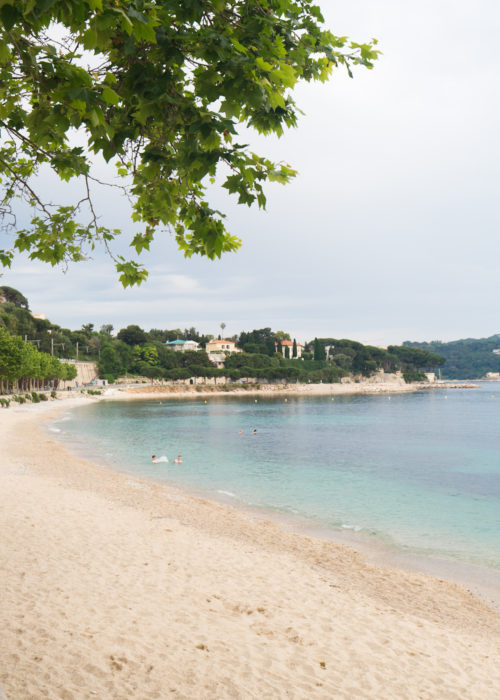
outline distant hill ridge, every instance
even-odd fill
[[[486,338],[475,339],[470,338],[447,342],[435,341],[427,342],[405,341],[403,345],[409,347],[422,349],[437,353],[446,358],[446,362],[441,371],[443,379],[476,379],[485,378],[488,372],[500,372],[500,333]]]

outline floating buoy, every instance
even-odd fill
[[[289,400],[286,398],[285,397],[284,402],[287,402]]]
[[[207,404],[207,400],[204,400],[204,404]]]
[[[258,401],[256,398],[254,402],[257,403],[258,403]]]
[[[332,397],[331,400],[332,401],[336,400]]]

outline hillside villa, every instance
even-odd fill
[[[167,348],[172,350],[181,352],[192,351],[196,351],[200,350],[199,345],[196,341],[190,340],[178,340],[164,342],[164,344]]]
[[[237,347],[234,341],[230,340],[220,339],[218,340],[214,339],[206,343],[206,353],[212,353],[229,352],[227,353],[241,352],[241,349]]]
[[[288,358],[293,359],[293,341],[287,340],[281,340],[281,352],[283,356]],[[297,358],[301,357],[303,352],[304,346],[296,341],[297,354]],[[276,341],[275,346],[276,352],[279,352],[279,345]],[[287,347],[288,349],[288,355],[287,352]]]
[[[215,339],[206,343],[206,351],[211,362],[215,364],[217,368],[224,368],[225,358],[227,354],[242,352],[242,350],[236,346],[235,342],[231,340],[221,339],[217,340]]]

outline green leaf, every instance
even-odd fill
[[[118,94],[111,88],[105,85],[102,92],[102,96],[107,104],[116,105],[120,102],[120,98]]]
[[[256,58],[255,62],[258,67],[265,71],[271,71],[273,67],[272,64],[269,63],[265,61],[260,56]]]
[[[13,254],[12,251],[10,251],[0,250],[0,264],[4,267],[9,267],[10,269],[12,262],[13,258]]]
[[[285,63],[281,63],[279,69],[270,71],[270,76],[277,82],[281,83],[285,86],[290,88],[294,86],[297,79],[297,75],[293,67]]]
[[[124,261],[115,265],[116,269],[119,274],[119,279],[121,283],[125,288],[129,286],[139,285],[148,278],[148,272],[134,261]]]
[[[6,41],[4,40],[0,40],[0,64],[4,65],[5,64],[10,60],[11,56],[11,52],[9,47]]]

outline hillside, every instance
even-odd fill
[[[441,373],[443,379],[475,379],[484,378],[488,372],[500,372],[500,333],[487,338],[477,339],[469,338],[445,343],[440,341],[424,342],[405,341],[403,345],[409,347],[423,349],[433,353],[437,353],[446,358],[446,362],[442,368]]]
[[[16,289],[0,286],[0,330],[12,337],[17,336],[35,348],[54,357],[96,362],[101,377],[111,382],[124,375],[136,375],[153,379],[181,380],[195,376],[208,377],[228,377],[234,381],[250,377],[264,381],[297,381],[303,383],[339,382],[343,377],[354,376],[369,377],[382,370],[387,373],[401,371],[406,382],[425,381],[424,371],[443,365],[444,359],[437,354],[416,348],[390,346],[386,349],[365,345],[352,340],[331,338],[317,338],[305,344],[303,354],[297,357],[297,345],[285,331],[274,331],[269,327],[242,332],[233,338],[235,350],[224,358],[224,367],[218,366],[205,351],[207,343],[213,336],[199,334],[195,329],[153,329],[146,331],[133,323],[114,334],[112,324],[106,324],[96,331],[92,323],[84,324],[78,331],[62,328],[46,319],[33,316],[29,310],[28,300]],[[183,342],[187,339],[195,342],[190,350],[178,352],[165,341]]]

